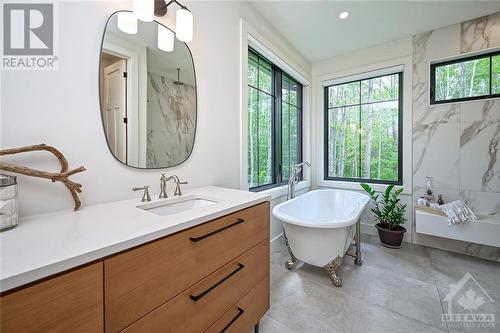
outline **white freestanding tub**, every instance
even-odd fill
[[[335,286],[340,286],[342,282],[335,272],[342,263],[343,258],[356,235],[356,264],[361,264],[359,232],[359,219],[369,200],[369,196],[353,191],[330,189],[312,191],[278,205],[273,210],[273,216],[282,221],[288,248],[291,258],[286,264],[288,269],[293,268],[298,260],[312,265],[326,268]]]

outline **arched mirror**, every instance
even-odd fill
[[[129,166],[139,168],[164,168],[179,165],[189,157],[193,148],[196,129],[197,105],[195,69],[191,53],[186,43],[177,40],[171,30],[156,21],[146,22],[135,19],[131,12],[121,11],[113,14],[108,20],[104,33],[101,50],[99,71],[101,115],[108,146],[115,158]]]

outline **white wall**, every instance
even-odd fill
[[[82,202],[83,206],[97,203],[137,197],[141,194],[131,192],[131,186],[150,185],[154,193],[158,191],[160,170],[137,170],[122,165],[112,157],[106,145],[99,112],[98,69],[101,39],[106,20],[115,10],[130,8],[130,2],[98,1],[62,2],[59,7],[59,36],[60,62],[58,71],[33,71],[1,72],[1,126],[0,147],[5,148],[40,143],[45,143],[59,148],[66,156],[72,168],[83,164],[88,170],[71,178],[83,184]],[[263,36],[298,66],[301,71],[310,73],[310,65],[284,38],[246,2],[211,2],[186,3],[193,13],[195,22],[194,40],[190,45],[194,57],[198,87],[198,125],[193,153],[183,165],[166,170],[168,174],[176,174],[191,183],[185,187],[196,187],[206,185],[216,185],[238,188],[240,184],[239,162],[240,116],[240,17],[259,29]],[[72,208],[73,203],[70,195],[62,185],[39,179],[20,177],[20,214],[24,216],[57,210]],[[57,160],[43,153],[15,157],[7,160],[46,170],[58,170]],[[160,20],[173,27],[170,16]]]

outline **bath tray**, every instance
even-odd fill
[[[415,208],[419,210],[434,214],[442,216],[446,216],[446,215],[442,210],[435,208],[433,208],[425,206],[420,205],[416,205]]]

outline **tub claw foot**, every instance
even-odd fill
[[[294,255],[289,245],[288,241],[286,241],[286,244],[290,257],[285,263],[285,267],[289,270],[293,269],[297,264],[298,262],[298,260]]]
[[[290,259],[285,262],[285,266],[288,270],[292,270],[296,265],[297,264],[297,260],[292,258]]]
[[[360,228],[361,224],[361,220],[359,218],[356,224],[356,229],[355,240],[356,246],[355,259],[354,263],[358,266],[362,266],[361,251],[361,232]]]
[[[326,265],[323,268],[328,272],[329,276],[332,281],[333,285],[337,287],[341,287],[342,285],[342,280],[336,273],[336,271],[343,261],[343,257],[337,256],[336,258],[331,261]]]
[[[298,263],[298,259],[295,256],[292,251],[285,233],[284,234],[285,241],[287,248],[288,252],[290,256],[290,260],[289,258],[285,263],[285,267],[289,270],[293,269],[296,265]]]

